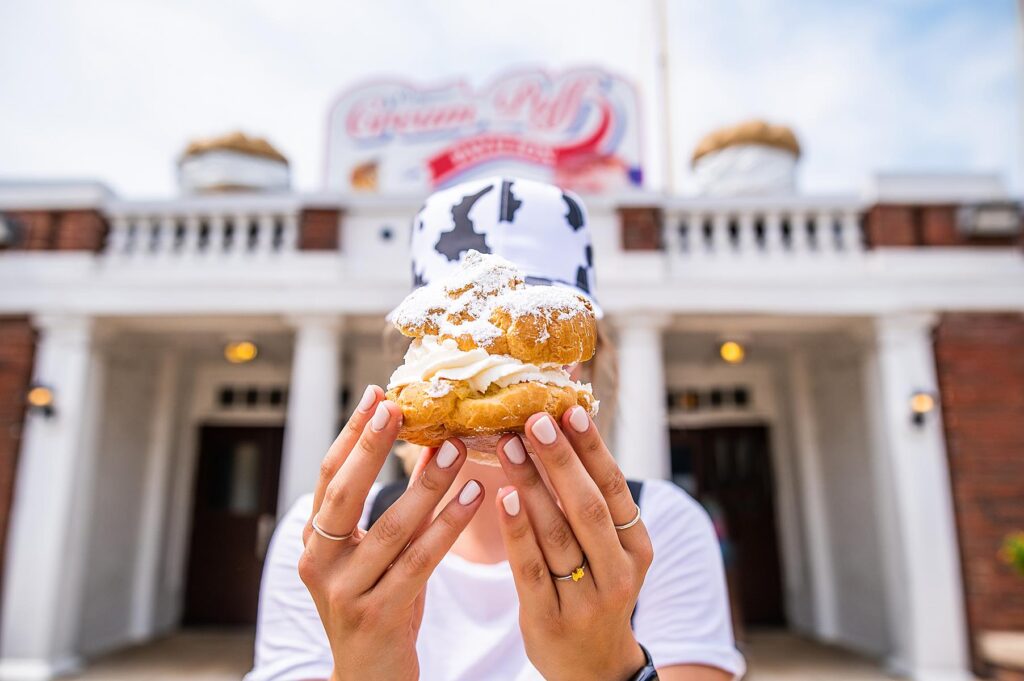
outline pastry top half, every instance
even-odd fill
[[[412,292],[392,314],[392,321],[404,335],[415,338],[431,337],[454,340],[460,350],[482,349],[492,355],[507,355],[526,362],[552,363],[566,365],[588,360],[594,355],[596,344],[596,322],[592,306],[586,298],[568,287],[554,286],[528,286],[515,266],[501,257],[469,251],[457,271],[438,283],[422,287]]]
[[[597,404],[589,385],[573,381],[565,366],[588,360],[595,354],[597,332],[593,307],[585,297],[568,287],[527,285],[516,267],[501,257],[469,251],[458,269],[445,279],[417,289],[392,313],[391,320],[404,335],[414,338],[403,363],[394,373],[388,387],[388,396],[403,408],[404,424],[400,437],[419,444],[437,445],[447,437],[488,436],[520,429],[531,414],[544,410],[557,417],[576,403],[596,414]]]

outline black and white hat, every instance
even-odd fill
[[[411,246],[413,287],[418,287],[440,279],[455,269],[469,250],[499,255],[515,264],[523,273],[528,284],[566,286],[577,290],[591,301],[598,317],[603,316],[594,296],[593,250],[585,210],[578,196],[552,185],[531,180],[499,177],[469,181],[431,194],[413,220]]]

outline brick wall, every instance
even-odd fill
[[[660,209],[653,207],[637,207],[633,208],[622,208],[618,210],[620,221],[620,239],[623,250],[632,251],[654,251],[662,249],[662,217]]]
[[[5,214],[16,224],[16,239],[9,249],[14,250],[33,250],[88,251],[97,252],[101,249],[106,238],[108,226],[102,215],[96,210],[69,210],[60,212],[38,211],[16,211]]]
[[[961,313],[944,315],[935,333],[936,358],[961,551],[968,621],[973,635],[984,630],[1024,630],[1024,578],[1018,577],[996,557],[1004,537],[1010,532],[1024,530],[1024,313],[990,314]]]
[[[339,246],[340,236],[339,222],[341,217],[339,209],[307,209],[302,212],[300,222],[298,244],[299,250],[337,250]]]
[[[18,455],[25,412],[24,399],[31,377],[35,344],[35,334],[27,318],[19,317],[0,317],[0,565],[2,565]]]
[[[957,205],[931,205],[923,206],[879,204],[871,207],[866,216],[865,229],[867,244],[872,247],[955,246],[1004,246],[1022,243],[1021,239],[1016,237],[967,237],[959,232],[956,225]]]

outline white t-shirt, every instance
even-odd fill
[[[634,621],[635,636],[650,652],[658,667],[689,663],[717,667],[741,677],[746,665],[734,644],[721,555],[712,524],[704,509],[672,482],[645,481],[639,504],[654,547],[654,559],[639,595]],[[542,678],[527,659],[518,622],[518,599],[508,562],[477,565],[449,552],[428,581],[424,614],[417,645],[422,680],[431,681],[534,681]],[[296,567],[303,548],[301,534],[311,510],[312,494],[299,500],[279,524],[269,549],[261,587],[254,667],[245,681],[294,681],[329,678],[334,665],[325,633],[310,595],[299,578]],[[365,528],[371,504],[368,499],[362,522]]]

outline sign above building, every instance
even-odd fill
[[[339,97],[329,113],[326,182],[327,190],[399,193],[422,193],[473,177],[505,173],[549,181],[580,192],[595,193],[640,187],[643,183],[639,113],[636,91],[628,81],[598,68],[584,68],[553,75],[540,70],[519,71],[502,76],[479,91],[459,82],[426,89],[393,80],[364,84]]]

